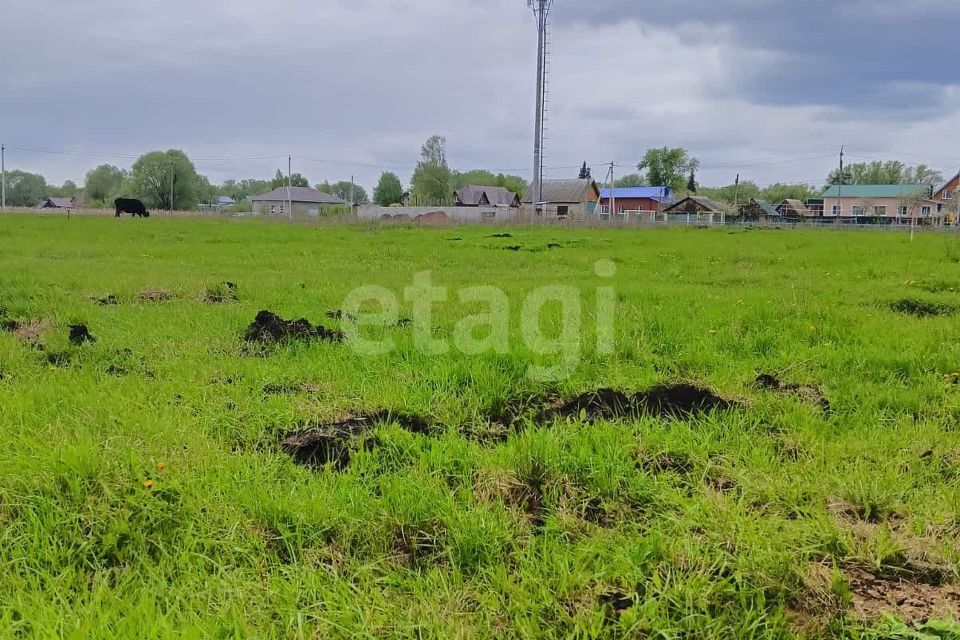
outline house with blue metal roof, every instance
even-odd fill
[[[642,213],[659,212],[672,203],[671,187],[656,187],[644,186],[642,187],[629,187],[607,188],[601,189],[600,210],[601,214],[606,215],[613,211],[617,214]]]

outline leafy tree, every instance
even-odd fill
[[[648,185],[644,177],[639,174],[628,174],[614,181],[614,186],[618,188],[639,187]]]
[[[274,188],[270,180],[252,179],[245,179],[238,181],[231,179],[224,182],[219,189],[220,195],[227,196],[238,202],[245,200],[249,196],[253,196],[262,194],[268,192]]]
[[[452,190],[456,190],[469,186],[477,186],[500,187],[522,196],[527,187],[527,180],[519,176],[500,174],[495,175],[488,170],[478,169],[462,173],[454,171],[451,178]]]
[[[86,173],[84,190],[85,196],[91,201],[106,203],[111,195],[118,191],[127,173],[114,165],[102,164]]]
[[[497,182],[494,186],[505,188],[505,189],[522,197],[527,188],[528,184],[526,179],[522,177],[513,175],[498,174],[497,178]]]
[[[762,198],[761,189],[754,183],[750,181],[742,181],[739,185],[733,184],[715,188],[700,188],[699,193],[718,202],[725,203],[730,205],[747,203],[751,198],[756,199]]]
[[[932,185],[940,182],[944,179],[941,173],[924,164],[911,166],[899,161],[874,161],[863,163],[857,163],[845,166],[842,176],[839,169],[832,171],[827,178],[827,182],[832,185],[841,184],[847,185],[854,184],[866,185],[871,184],[921,184]]]
[[[578,176],[580,180],[587,179],[592,179],[592,170],[588,167],[586,162],[584,161],[583,165]]]
[[[6,201],[8,206],[21,207],[34,207],[47,197],[47,186],[45,178],[41,175],[17,170],[7,172],[6,177],[7,188],[6,193]]]
[[[280,170],[278,169],[274,178],[270,184],[270,190],[288,186],[297,187],[309,187],[309,181],[299,173],[292,173],[289,177]]]
[[[387,207],[401,203],[403,198],[403,187],[398,176],[391,172],[383,172],[374,191],[373,198],[374,202],[380,206]]]
[[[325,181],[324,183],[316,185],[315,189],[335,196],[347,203],[351,203],[351,193],[352,195],[354,204],[367,204],[369,201],[368,195],[363,187],[349,181],[341,181],[331,184]]]
[[[761,191],[761,197],[771,203],[778,204],[787,199],[796,199],[804,202],[817,195],[817,191],[808,185],[804,184],[784,184],[778,183],[769,186]]]
[[[645,180],[649,185],[658,186],[669,186],[675,191],[681,191],[688,185],[687,178],[688,174],[692,174],[699,166],[699,161],[682,148],[675,148],[664,147],[648,150],[638,165],[638,170],[645,173]]]
[[[421,158],[411,179],[411,194],[415,204],[426,205],[448,205],[452,198],[452,174],[447,164],[446,153],[446,140],[443,136],[434,135],[427,139],[421,150]]]
[[[697,193],[697,186],[694,169],[691,169],[688,182],[687,183],[687,190],[691,193]]]
[[[149,152],[143,155],[133,164],[130,174],[130,186],[136,195],[144,200],[148,207],[170,210],[187,210],[195,208],[201,196],[204,186],[193,165],[185,153],[179,150]]]
[[[61,187],[48,187],[51,197],[57,197],[68,198],[76,196],[78,192],[78,187],[72,180],[66,180]]]

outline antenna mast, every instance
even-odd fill
[[[533,12],[537,20],[538,42],[537,77],[537,88],[535,122],[534,155],[534,163],[532,187],[532,200],[537,215],[542,215],[542,194],[544,139],[546,100],[546,80],[549,14],[554,0],[527,0],[528,6]]]

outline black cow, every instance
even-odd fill
[[[142,201],[136,199],[118,198],[115,201],[116,214],[115,217],[120,217],[122,213],[129,213],[136,217],[149,217],[149,213]]]

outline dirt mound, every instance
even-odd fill
[[[292,457],[297,464],[319,468],[332,463],[337,470],[343,470],[349,465],[351,452],[376,425],[393,423],[410,432],[427,435],[433,433],[434,429],[427,421],[419,417],[402,414],[394,414],[385,410],[354,417],[331,423],[310,425],[285,434],[281,444],[283,450]]]
[[[2,320],[0,323],[0,330],[7,332],[26,344],[35,345],[39,344],[43,336],[50,327],[48,322],[44,320],[18,321],[13,320]]]
[[[173,298],[172,294],[162,289],[156,288],[149,288],[139,292],[137,296],[141,302],[159,302],[168,301]]]
[[[443,211],[435,211],[429,213],[418,215],[413,219],[419,224],[438,224],[450,222],[449,216]]]
[[[514,245],[515,246],[510,246],[504,247],[505,250],[517,252],[521,251],[523,248],[522,246],[518,246]]]
[[[84,324],[74,324],[69,326],[70,331],[69,336],[69,342],[77,347],[87,343],[96,343],[97,341],[95,337],[90,334],[88,327]]]
[[[244,340],[251,343],[255,342],[267,344],[288,342],[298,340],[323,340],[333,342],[342,342],[344,338],[343,332],[328,329],[320,325],[314,325],[305,319],[290,321],[284,320],[270,311],[262,310],[257,315],[253,323],[249,325],[244,336]]]
[[[238,291],[238,287],[234,282],[224,281],[212,287],[209,287],[202,299],[204,302],[212,304],[221,304],[239,301]]]
[[[382,215],[380,219],[383,220],[389,220],[393,219],[393,216],[391,215],[392,214],[386,213]]]
[[[948,316],[954,315],[957,311],[957,307],[949,304],[915,299],[902,299],[892,302],[888,306],[891,310],[895,312],[920,318]]]
[[[786,383],[782,381],[774,374],[762,374],[755,380],[755,386],[760,389],[773,391],[784,394],[790,394],[795,395],[807,402],[818,405],[823,411],[829,411],[831,406],[820,388],[812,385],[802,385],[791,383]]]
[[[119,305],[119,301],[118,297],[114,294],[110,294],[103,297],[97,297],[91,298],[95,303],[100,306],[115,306]]]
[[[547,245],[547,249],[557,249],[562,248],[562,245],[561,245],[557,243],[550,243]]]
[[[584,393],[571,400],[549,408],[539,414],[538,421],[548,421],[557,417],[570,417],[591,421],[650,415],[668,418],[684,418],[717,410],[729,410],[739,407],[739,403],[720,397],[709,390],[690,384],[682,383],[671,385],[659,385],[648,390],[630,395],[611,389],[605,389]]]
[[[512,234],[508,233],[499,233],[488,236],[490,238],[513,238]]]

